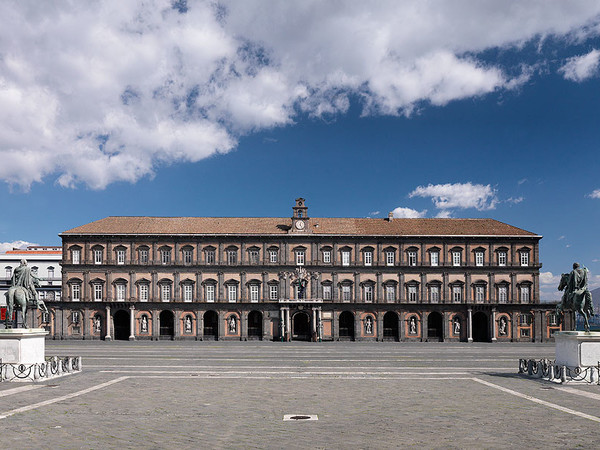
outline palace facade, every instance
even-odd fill
[[[54,339],[168,339],[283,340],[510,341],[547,341],[560,327],[552,305],[539,303],[539,235],[490,219],[432,219],[310,218],[304,199],[298,198],[289,218],[144,217],[108,217],[61,233],[62,241],[62,300],[47,303],[51,311],[44,324]],[[565,328],[573,326],[568,319]]]

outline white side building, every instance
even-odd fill
[[[0,254],[0,308],[6,308],[6,298],[4,294],[7,292],[11,284],[11,280],[14,269],[20,265],[21,259],[26,259],[33,272],[42,279],[41,287],[37,289],[39,294],[39,298],[47,303],[61,299],[61,283],[62,279],[61,272],[62,248],[59,246],[30,246],[25,249],[14,249]],[[4,315],[4,311],[2,311],[2,318]]]

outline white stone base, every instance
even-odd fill
[[[566,366],[570,368],[575,368],[598,367],[600,360],[600,332],[563,331],[554,333],[555,341],[556,365],[561,366]]]
[[[45,336],[49,333],[45,330],[40,328],[29,329],[18,328],[14,329],[8,329],[0,330],[0,359],[3,364],[42,364],[45,360]]]

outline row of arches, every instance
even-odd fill
[[[126,310],[117,310],[112,317],[114,340],[127,340],[131,337],[131,332],[130,328],[131,320],[130,312]],[[158,320],[159,332],[158,334],[160,339],[172,339],[175,335],[175,316],[171,310],[164,310],[159,313]],[[216,311],[210,310],[203,313],[203,335],[204,339],[219,339],[219,317]],[[262,338],[263,332],[263,317],[261,312],[257,311],[252,311],[248,313],[247,326],[248,339],[258,339]],[[194,319],[190,316],[190,324]],[[102,320],[98,315],[97,320]],[[147,315],[145,320],[149,320]],[[183,318],[186,320],[187,316]]]

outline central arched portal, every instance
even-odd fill
[[[489,332],[488,319],[487,315],[483,312],[479,311],[474,314],[472,318],[473,323],[472,325],[473,341],[478,342],[490,342]]]
[[[310,329],[310,319],[308,315],[304,312],[297,312],[293,317],[293,322],[292,339],[295,340],[309,341],[311,336]]]
[[[342,340],[354,340],[354,316],[350,311],[345,311],[340,314],[339,319],[339,338]]]
[[[174,317],[172,311],[165,310],[160,313],[159,317],[160,327],[159,326],[160,334],[160,339],[173,339],[174,335]]]
[[[435,341],[442,342],[444,337],[443,334],[443,320],[442,315],[438,312],[432,312],[428,315],[427,324],[428,324],[427,339],[429,341]]]
[[[248,315],[248,339],[262,339],[263,330],[262,325],[262,314],[258,311],[251,311]]]
[[[124,310],[116,311],[113,317],[114,331],[114,340],[128,340],[130,335],[130,316],[128,312]]]
[[[204,313],[203,323],[204,321],[203,332],[203,337],[206,341],[211,339],[218,340],[218,314],[214,311],[208,311]]]
[[[383,334],[384,340],[393,340],[398,341],[399,337],[398,315],[392,311],[388,311],[383,318]]]

